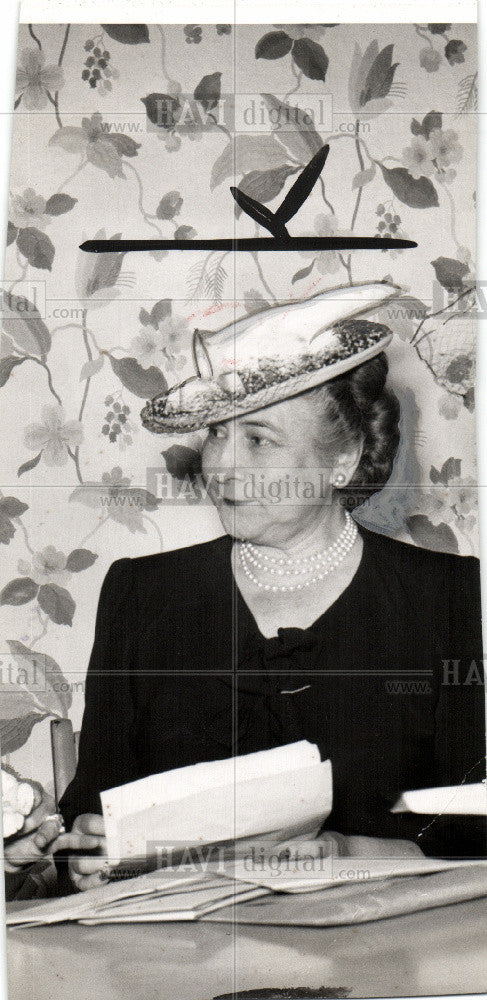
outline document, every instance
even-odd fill
[[[250,862],[250,854],[246,862],[201,864],[156,871],[121,882],[111,882],[75,895],[30,903],[21,902],[8,905],[7,926],[52,925],[67,921],[88,924],[134,922],[194,921],[223,908],[269,896],[306,893],[333,892],[341,888],[346,899],[354,883],[358,888],[370,882],[376,884],[379,896],[390,883],[410,884],[411,878],[449,872],[455,881],[462,869],[471,869],[472,876],[485,889],[487,863],[476,860],[456,861],[416,857],[399,859],[337,858],[333,864],[329,859],[304,862],[296,861],[287,867],[281,860],[279,869]]]
[[[164,871],[156,871],[122,882],[111,882],[78,894],[26,904],[22,902],[9,905],[7,924],[30,926],[55,924],[67,921],[95,923],[150,920],[154,921],[193,920],[218,908],[237,902],[270,894],[271,890],[264,887],[251,885],[205,871],[200,867],[196,870],[171,869]]]
[[[485,782],[455,786],[448,786],[407,791],[402,794],[391,810],[392,813],[409,812],[424,814],[477,815],[487,815],[487,786]]]
[[[321,762],[318,748],[306,740],[267,751],[189,766],[154,775],[102,792],[101,797],[107,840],[107,856],[115,862],[124,859],[163,855],[169,851],[236,840],[286,830],[289,836],[295,829],[303,833],[317,831],[330,813],[332,805],[332,771],[330,761]]]

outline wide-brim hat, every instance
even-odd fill
[[[393,336],[388,325],[363,318],[403,292],[398,286],[386,281],[335,287],[307,299],[270,307],[234,322],[215,332],[195,330],[193,336],[193,358],[196,374],[147,402],[141,413],[142,424],[154,433],[186,433],[257,410],[297,395],[336,377],[363,363],[384,350]]]

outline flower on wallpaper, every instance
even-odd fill
[[[130,273],[122,275],[121,270],[124,257],[124,252],[111,252],[92,254],[78,250],[76,261],[74,282],[77,296],[84,308],[92,310],[101,308],[120,296],[122,287],[133,284],[133,275]],[[104,228],[97,231],[94,235],[95,239],[106,239],[106,232]],[[110,238],[115,239],[121,238],[122,233],[117,233]],[[82,241],[88,238],[87,233],[83,232]]]
[[[139,334],[131,340],[130,347],[131,353],[141,367],[145,369],[161,363],[161,357],[163,345],[161,336],[158,330],[151,326],[147,326],[142,328]]]
[[[356,118],[366,119],[377,115],[387,110],[392,106],[393,102],[388,98],[392,92],[397,96],[402,92],[402,85],[393,86],[394,76],[399,63],[392,63],[393,49],[393,44],[388,45],[380,51],[377,40],[373,40],[363,54],[358,43],[355,44],[348,85],[349,103]]]
[[[187,360],[183,357],[175,357],[181,349],[176,340],[173,348],[169,346],[168,337],[162,330],[156,329],[151,326],[141,328],[139,335],[132,339],[130,346],[131,354],[142,368],[147,369],[153,366],[176,370],[183,368]]]
[[[130,486],[130,479],[124,476],[121,468],[117,466],[109,472],[103,473],[101,483],[89,482],[75,489],[69,498],[70,501],[82,504],[97,511],[99,515],[103,514],[126,527],[132,533],[147,533],[143,520],[145,514],[155,511],[163,501],[153,494],[142,488]]]
[[[418,136],[412,139],[411,145],[402,150],[402,160],[412,177],[417,178],[430,175],[434,172],[435,168],[426,140],[422,136]]]
[[[110,124],[103,122],[103,116],[99,113],[94,113],[91,118],[83,117],[81,127],[71,126],[64,126],[58,129],[49,140],[49,146],[58,146],[68,152],[77,154],[86,158],[89,162],[103,170],[112,178],[119,177],[126,178],[123,169],[123,156],[131,158],[136,156],[141,145],[125,134],[110,132]]]
[[[326,250],[318,252],[311,250],[300,251],[301,256],[313,260],[316,268],[322,275],[335,273],[340,270],[341,265],[339,253],[335,251]],[[304,236],[320,236],[329,237],[338,235],[341,236],[347,236],[351,235],[351,230],[340,229],[335,215],[331,213],[321,213],[315,217],[313,231],[303,233]]]
[[[474,477],[461,475],[461,460],[450,456],[439,469],[431,467],[429,476],[432,486],[420,489],[417,495],[417,511],[409,514],[406,524],[410,534],[416,544],[429,548],[459,553],[459,545],[456,532],[467,538],[470,544],[477,531],[478,488]]]
[[[18,564],[18,571],[23,575],[30,576],[39,586],[48,583],[54,583],[60,586],[64,586],[71,577],[71,573],[67,566],[67,556],[52,545],[48,545],[41,551],[33,553],[31,562],[21,559]]]
[[[462,531],[470,532],[475,528],[477,520],[478,496],[478,487],[476,481],[472,476],[461,476],[461,460],[452,457],[445,461],[440,470],[432,467],[430,471],[430,478],[433,488],[421,490],[421,511],[430,521],[434,525],[447,524]]]
[[[52,219],[52,216],[46,213],[47,200],[42,196],[37,194],[33,188],[30,187],[24,190],[22,194],[13,195],[10,200],[9,215],[9,219],[14,226],[19,229],[30,227],[44,228]]]
[[[63,407],[47,405],[42,408],[42,423],[32,423],[25,428],[24,441],[26,447],[39,453],[39,458],[42,456],[47,466],[66,466],[69,457],[68,450],[76,447],[83,441],[83,429],[81,423],[76,420],[65,421]]]
[[[428,148],[429,154],[439,169],[443,170],[448,167],[453,163],[457,163],[462,157],[463,153],[463,149],[461,145],[458,141],[459,137],[457,132],[451,129],[445,130],[441,129],[433,129],[428,140]]]
[[[421,49],[419,55],[419,60],[420,66],[426,70],[426,72],[431,73],[436,72],[439,68],[442,62],[442,57],[440,52],[431,47],[426,47]]]
[[[163,339],[163,351],[172,354],[180,352],[186,343],[187,345],[190,326],[187,320],[183,317],[171,315],[159,321],[158,327]]]
[[[187,119],[189,120],[182,120],[178,123],[177,130],[180,136],[186,137],[192,140],[201,141],[203,134],[203,129],[200,123],[196,120]]]
[[[214,127],[217,128],[215,113],[221,94],[221,71],[204,75],[194,89],[192,99],[180,100],[181,86],[173,84],[171,93],[151,93],[140,99],[145,107],[150,129],[158,134],[159,138],[164,141],[167,153],[180,149],[182,136],[194,140],[201,141],[203,134]]]
[[[204,75],[194,89],[192,97],[180,100],[181,86],[172,82],[168,87],[169,93],[152,92],[139,99],[145,106],[148,123],[148,130],[154,132],[164,141],[167,152],[175,152],[181,147],[181,136],[200,141],[204,133],[218,127],[214,113],[221,96],[221,71]]]
[[[15,88],[17,97],[16,106],[21,100],[26,110],[40,110],[47,106],[49,99],[49,94],[62,88],[65,81],[63,70],[55,65],[45,65],[45,55],[39,48],[32,48],[21,51],[20,64],[17,70]]]
[[[172,303],[170,299],[157,301],[149,314],[144,308],[139,312],[139,320],[143,324],[138,335],[132,339],[130,347],[131,354],[142,368],[147,369],[154,366],[176,371],[185,366],[186,358],[180,354],[185,347],[189,347],[190,337],[190,326],[187,320],[183,317],[172,314]]]
[[[416,118],[411,121],[410,129],[414,136],[410,146],[403,149],[402,156],[402,161],[412,177],[417,180],[433,175],[442,184],[449,183],[455,179],[456,171],[450,166],[460,161],[463,155],[463,148],[459,141],[459,136],[457,132],[451,129],[444,130],[442,126],[442,114],[431,110],[420,123]]]

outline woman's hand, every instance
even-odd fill
[[[368,859],[419,857],[424,857],[422,850],[415,842],[403,839],[369,837],[357,835],[343,836],[332,833],[332,836],[341,838],[341,850],[339,845],[339,856],[348,856]]]
[[[69,857],[68,868],[71,880],[76,888],[80,891],[102,885],[105,878],[108,866],[106,858],[106,840],[103,816],[89,813],[78,816],[74,822],[71,832],[60,836],[56,843],[56,850],[68,848],[79,851],[97,851],[96,855],[74,855]]]
[[[297,838],[284,841],[272,847],[273,854],[279,855],[283,854],[289,859],[302,859],[336,857],[350,857],[373,860],[383,858],[423,857],[423,853],[419,846],[412,841],[388,838],[379,838],[356,835],[347,836],[331,831],[325,831],[315,838],[310,840]]]
[[[63,827],[62,817],[56,813],[54,799],[45,792],[41,785],[36,782],[29,782],[33,792],[32,809],[23,821],[22,826],[12,835],[4,841],[4,864],[5,872],[10,874],[17,873],[23,868],[45,858],[54,844]]]

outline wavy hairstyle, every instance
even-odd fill
[[[321,452],[325,452],[328,460],[333,453],[348,445],[361,446],[362,450],[359,463],[352,478],[345,488],[340,491],[347,507],[356,507],[385,486],[391,474],[400,439],[399,427],[400,407],[396,395],[386,386],[388,363],[385,353],[381,352],[377,356],[313,389],[305,394],[316,399],[324,433],[314,441]]]

